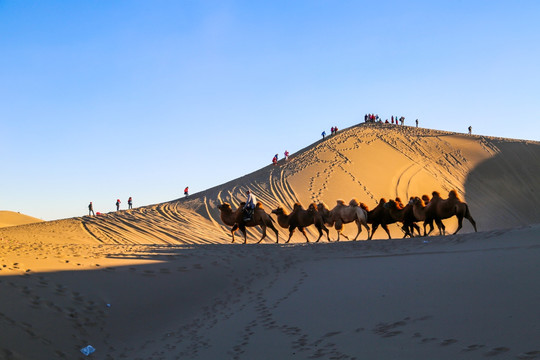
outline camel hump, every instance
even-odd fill
[[[337,199],[339,200],[336,200],[337,205],[343,205],[343,206],[345,205],[345,201],[341,199]]]
[[[261,202],[257,202],[255,207],[256,209],[260,209],[263,210],[264,208],[262,203]]]
[[[448,196],[450,197],[448,198],[453,198],[459,200],[460,200],[456,190],[455,191],[454,189],[450,191]]]
[[[384,204],[385,203],[388,201],[384,198],[381,198],[379,202],[380,203]]]
[[[436,191],[433,191],[432,193],[432,197],[440,197],[440,193]]]
[[[357,199],[355,198],[354,198],[350,200],[349,205],[349,206],[353,206],[354,207],[359,206],[359,203]]]
[[[370,211],[369,210],[368,206],[364,203],[361,202],[359,205],[360,207],[366,211]]]

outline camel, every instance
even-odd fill
[[[292,211],[289,215],[283,207],[279,207],[271,212],[277,216],[278,224],[284,228],[289,228],[289,237],[286,242],[288,244],[296,228],[303,234],[307,242],[309,241],[304,228],[311,225],[315,225],[320,235],[316,241],[317,243],[323,235],[323,231],[325,231],[327,236],[328,241],[330,241],[329,236],[329,230],[324,225],[324,223],[319,213],[313,210],[313,204],[311,205],[309,210],[305,210],[300,203],[295,203]]]
[[[378,205],[372,210],[368,212],[368,223],[371,223],[372,225],[371,237],[369,239],[371,240],[373,236],[379,225],[385,230],[387,234],[389,239],[391,239],[391,235],[387,226],[389,224],[395,223],[396,219],[393,218],[388,210],[387,202],[385,198],[381,198]]]
[[[459,199],[457,192],[455,190],[451,190],[447,199],[442,199],[437,191],[432,192],[432,198],[425,210],[426,218],[424,224],[424,232],[425,230],[425,223],[434,220],[436,221],[449,218],[455,215],[458,219],[458,227],[454,233],[455,235],[462,227],[463,218],[469,219],[474,228],[475,232],[477,232],[476,222],[474,220],[471,215],[467,204]],[[440,231],[441,235],[445,235],[445,228]],[[432,228],[427,235],[434,229]]]
[[[420,228],[416,223],[416,219],[413,212],[413,206],[410,201],[405,207],[401,202],[399,198],[394,199],[396,200],[389,200],[387,203],[387,208],[390,215],[395,220],[403,223],[402,229],[404,233],[403,239],[408,236],[413,237],[415,228],[420,236],[421,235]]]
[[[429,219],[426,222],[426,212],[427,204],[429,204],[430,200],[429,196],[423,194],[422,198],[416,197],[412,198],[412,206],[414,218],[418,221],[424,221],[424,236],[432,232],[434,228],[433,221],[435,221],[440,232],[442,233],[445,231],[445,227],[440,219]],[[430,227],[430,231],[426,233],[426,227],[428,224]]]
[[[334,226],[338,234],[337,242],[342,234],[348,241],[349,237],[342,233],[344,223],[356,222],[358,230],[356,235],[353,241],[356,241],[362,230],[362,226],[366,227],[368,234],[368,241],[370,238],[370,230],[367,224],[367,205],[360,203],[355,199],[350,200],[348,207],[343,200],[337,200],[337,205],[331,210],[323,203],[317,204],[317,209],[321,215],[325,223],[331,226]]]
[[[235,240],[234,233],[238,228],[244,234],[244,245],[247,241],[246,227],[250,227],[261,226],[262,230],[262,236],[258,243],[260,243],[266,236],[266,228],[268,227],[274,231],[276,235],[276,244],[279,240],[279,234],[273,223],[273,219],[264,211],[262,204],[258,202],[254,210],[251,220],[245,222],[243,218],[243,202],[241,205],[236,211],[233,211],[229,203],[223,203],[217,206],[220,211],[220,217],[224,225],[233,226],[231,230],[232,240],[233,244]]]

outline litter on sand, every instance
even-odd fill
[[[89,345],[80,350],[83,354],[87,356],[91,354],[96,350],[93,346]]]

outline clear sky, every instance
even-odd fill
[[[286,148],[291,154],[319,139],[321,132],[336,124],[340,129],[362,122],[365,113],[376,113],[387,119],[392,115],[405,116],[407,126],[419,118],[420,126],[465,133],[470,124],[476,134],[540,141],[540,2],[536,0],[358,1],[301,0],[297,1],[189,1],[63,1],[0,1],[0,210],[16,211],[46,220],[86,215],[88,203],[93,200],[95,211],[111,212],[118,197],[126,208],[129,195],[137,207],[181,198],[185,185],[194,193],[230,181],[267,165],[277,152],[281,159]]]

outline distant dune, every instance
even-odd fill
[[[0,211],[0,228],[12,226],[22,225],[34,223],[38,222],[42,222],[44,220],[39,219],[26,215],[10,211]]]
[[[295,153],[290,158],[199,193],[159,204],[99,215],[21,225],[24,215],[0,212],[0,226],[19,225],[0,228],[0,359],[84,359],[80,349],[96,349],[88,358],[103,359],[433,359],[540,359],[539,295],[540,291],[540,189],[540,143],[392,125],[361,124],[344,130]],[[252,245],[262,236],[259,229],[249,228],[248,245],[231,245],[230,228],[221,223],[218,205],[226,201],[236,208],[245,200],[245,189],[250,189],[268,212],[280,205],[290,211],[295,203],[323,202],[332,208],[338,199],[356,198],[373,209],[381,199],[400,197],[403,201],[438,190],[445,199],[453,188],[467,204],[479,230],[476,234],[467,219],[459,235],[403,238],[401,226],[391,224],[392,241],[381,228],[372,241],[307,243],[298,231],[286,246],[287,230],[280,228],[280,245],[271,231],[261,245]],[[455,217],[444,221],[450,233],[456,229]],[[346,224],[344,234],[355,236],[356,225]],[[332,241],[337,238],[335,229],[329,229]],[[315,241],[315,231],[308,229],[308,236]],[[365,229],[358,239],[367,240]]]

